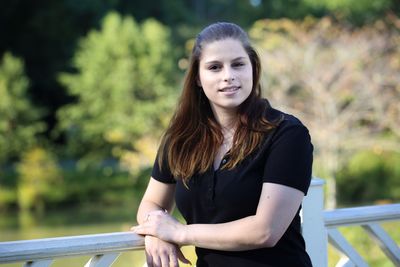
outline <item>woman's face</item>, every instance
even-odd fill
[[[206,44],[203,48],[199,63],[199,79],[198,81],[209,101],[214,113],[217,112],[236,111],[239,105],[243,103],[250,94],[253,86],[252,67],[250,59],[243,47],[240,41],[232,39],[225,39],[216,41]]]

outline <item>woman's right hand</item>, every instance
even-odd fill
[[[164,241],[156,237],[148,235],[145,238],[145,250],[147,266],[150,267],[171,267],[169,266],[178,267],[179,265],[178,260],[186,264],[191,264],[191,262],[187,259],[185,257],[178,246],[174,244]]]

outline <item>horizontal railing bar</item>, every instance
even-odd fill
[[[321,178],[316,177],[314,176],[311,181],[311,182],[310,186],[312,187],[319,186],[323,186],[325,183],[325,181]]]
[[[393,220],[400,220],[400,204],[387,204],[383,205],[369,206],[359,207],[345,208],[332,210],[328,210],[323,212],[324,220],[326,227],[335,227],[351,225],[362,225],[367,223],[376,222],[388,221]]]
[[[30,240],[6,242],[0,242],[0,263],[23,261],[33,261],[43,259],[50,259],[60,257],[83,255],[95,255],[113,252],[119,252],[131,250],[144,249],[144,238],[132,232],[118,232],[116,233],[112,233],[88,235],[75,236],[52,238]]]

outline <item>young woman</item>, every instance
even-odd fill
[[[197,37],[193,50],[181,97],[174,115],[163,137],[149,183],[140,205],[137,216],[139,226],[131,228],[135,233],[145,235],[147,266],[178,266],[178,260],[188,263],[178,247],[185,245],[195,245],[198,267],[245,266],[292,266],[300,267],[311,266],[311,261],[305,250],[305,244],[301,234],[299,212],[302,200],[308,189],[311,177],[313,148],[307,128],[295,117],[273,109],[267,100],[261,98],[260,77],[261,72],[260,59],[250,44],[247,34],[237,25],[230,23],[215,23],[205,28]],[[170,215],[175,203],[188,224],[182,224]]]

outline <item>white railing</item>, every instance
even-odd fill
[[[94,255],[85,265],[85,267],[102,267],[111,266],[120,254],[122,252],[130,250],[144,249],[144,238],[131,232],[115,233],[91,235],[74,236],[31,240],[8,242],[0,242],[0,263],[19,262],[25,262],[25,267],[49,267],[55,258],[86,255]]]
[[[307,250],[311,257],[314,266],[327,266],[327,252],[328,242],[341,253],[341,258],[335,267],[353,267],[351,266],[364,267],[369,265],[366,262],[340,232],[336,228],[354,225],[361,226],[372,239],[376,242],[387,257],[393,262],[394,266],[400,266],[400,248],[379,224],[388,221],[400,220],[400,204],[391,204],[340,209],[323,211],[323,189],[324,181],[321,179],[313,179],[309,192],[303,203],[302,216],[302,221],[303,235],[306,241]]]
[[[24,267],[49,267],[55,258],[75,256],[88,255],[94,256],[85,264],[85,267],[107,267],[112,265],[121,252],[132,250],[144,249],[144,238],[131,232],[116,233],[89,235],[76,236],[53,238],[8,242],[0,242],[0,263],[21,262],[25,262]]]
[[[312,182],[309,192],[303,202],[302,217],[302,228],[308,251],[312,259],[313,266],[320,267],[327,267],[327,252],[328,242],[340,251],[343,256],[336,266],[346,267],[355,266],[363,267],[368,265],[357,252],[340,233],[336,228],[351,225],[360,225],[373,237],[386,255],[396,266],[400,266],[400,248],[381,227],[380,223],[391,220],[400,220],[400,204],[393,204],[365,207],[347,208],[328,211],[323,211],[323,180],[316,178]],[[144,248],[143,238],[131,232],[76,236],[19,241],[7,242],[0,242],[0,263],[23,262],[25,267],[49,267],[56,258],[84,255],[91,255],[92,257],[85,265],[85,267],[110,267],[123,251],[140,250]]]

